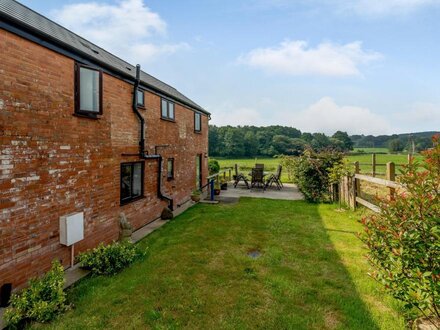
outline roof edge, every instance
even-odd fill
[[[48,48],[46,43],[52,44],[56,47],[65,50],[100,66],[107,68],[110,72],[114,72],[119,76],[123,76],[128,80],[134,82],[135,78],[131,75],[118,69],[110,64],[104,62],[80,50],[75,47],[63,42],[40,30],[5,13],[0,11],[0,18],[4,19],[7,24],[8,20],[15,28],[20,29],[38,39],[42,39],[43,42],[38,42],[38,40],[31,40],[22,35],[19,36],[22,37],[38,44],[43,47]],[[189,108],[203,113],[209,116],[212,114],[197,104],[191,104],[180,98],[170,94],[166,91],[159,88],[141,79],[141,85],[145,86],[146,88],[159,93],[184,105]],[[63,29],[65,29],[79,38],[84,40],[123,62],[135,69],[135,66],[115,55],[109,52],[103,48],[93,43],[73,32],[56,23],[35,11],[20,3],[18,4],[47,20]],[[176,88],[150,75],[149,73],[142,71],[143,74],[153,77],[156,80],[173,89],[180,94]],[[16,31],[6,30],[12,33],[17,34]],[[63,53],[64,56],[72,57],[65,53]],[[56,49],[50,49],[52,50],[59,53]]]

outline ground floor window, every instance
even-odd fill
[[[174,158],[168,158],[167,163],[167,179],[170,180],[174,179]]]
[[[143,185],[144,177],[143,179],[144,167],[144,162],[133,162],[131,163],[125,163],[121,164],[121,177],[120,196],[121,203],[126,203],[139,198],[143,196]]]

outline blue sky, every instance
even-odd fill
[[[277,124],[293,126],[305,131],[331,133],[340,129],[350,133],[381,134],[435,130],[440,130],[440,0],[242,0],[166,0],[94,0],[46,1],[27,0],[21,2],[134,64],[140,63],[145,71],[172,85],[212,113],[212,123],[219,125],[262,125]]]

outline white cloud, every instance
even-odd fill
[[[74,32],[116,55],[133,63],[144,63],[156,58],[160,55],[171,54],[181,50],[190,48],[186,43],[172,44],[159,44],[153,43],[151,39],[158,37],[162,37],[166,35],[167,24],[158,14],[154,12],[144,4],[143,0],[120,0],[115,4],[111,4],[95,2],[88,2],[65,5],[61,9],[53,11],[52,15],[53,19]]]
[[[326,12],[332,11],[358,15],[371,17],[386,16],[406,15],[425,8],[435,7],[440,5],[440,0],[252,0],[246,8],[249,9],[265,10],[275,8],[282,10],[298,9],[315,11],[317,9]]]
[[[292,126],[306,132],[322,132],[330,135],[339,130],[346,131],[350,134],[386,134],[393,131],[387,121],[381,116],[374,113],[367,108],[352,106],[339,106],[331,97],[324,97],[307,108],[301,111],[293,113],[283,113],[284,123]]]
[[[414,11],[424,7],[439,5],[440,1],[438,0],[356,0],[352,1],[338,1],[341,8],[347,10],[354,11],[358,14],[363,15],[394,15],[407,14]]]
[[[270,73],[278,73],[292,75],[308,75],[345,76],[360,75],[359,66],[364,65],[381,58],[381,54],[362,50],[362,43],[358,41],[342,45],[335,44],[328,42],[324,42],[320,44],[315,48],[308,47],[307,41],[284,41],[278,47],[268,48],[258,48],[251,51],[247,54],[240,57],[238,62],[253,67],[261,68]]]
[[[401,129],[401,131],[408,132],[413,132],[431,130],[440,130],[440,104],[426,103],[422,102],[418,102],[411,105],[408,110],[399,112],[394,115],[394,121]]]
[[[208,109],[212,115],[212,119],[209,124],[220,126],[230,125],[233,126],[255,125],[258,126],[267,126],[268,124],[264,119],[261,113],[257,110],[253,108],[241,107],[235,108],[229,107],[219,109]]]

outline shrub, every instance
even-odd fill
[[[218,161],[214,159],[210,159],[208,163],[209,175],[212,175],[219,172],[220,170],[220,166]]]
[[[422,166],[417,163],[410,165],[403,170],[400,179],[405,188],[398,192],[394,200],[384,200],[380,201],[381,213],[366,217],[362,220],[365,230],[360,236],[369,249],[368,258],[374,269],[371,276],[383,285],[390,294],[403,302],[408,310],[415,310],[428,317],[440,317],[440,146],[438,136],[435,140],[435,147],[425,154],[427,158]]]
[[[6,310],[4,316],[6,324],[12,328],[19,327],[20,324],[26,321],[48,322],[55,318],[59,314],[65,311],[68,307],[66,300],[66,294],[63,289],[65,281],[64,278],[64,270],[58,259],[52,263],[52,269],[39,279],[31,279],[28,287],[17,294],[12,295],[10,301],[10,305]]]
[[[280,158],[280,165],[282,165],[283,169],[283,170],[287,175],[288,180],[289,182],[292,181],[294,175],[293,172],[296,162],[296,157],[292,156],[283,155],[279,155],[278,158]]]
[[[334,165],[342,162],[342,154],[334,151],[327,151],[319,153],[316,153],[308,149],[304,154],[296,159],[293,168],[293,180],[304,195],[306,200],[310,202],[329,201],[329,171]]]
[[[112,275],[118,272],[133,262],[139,254],[135,245],[127,241],[115,242],[109,245],[105,245],[101,243],[95,248],[79,254],[78,259],[82,267],[91,270],[92,273],[98,275]]]

